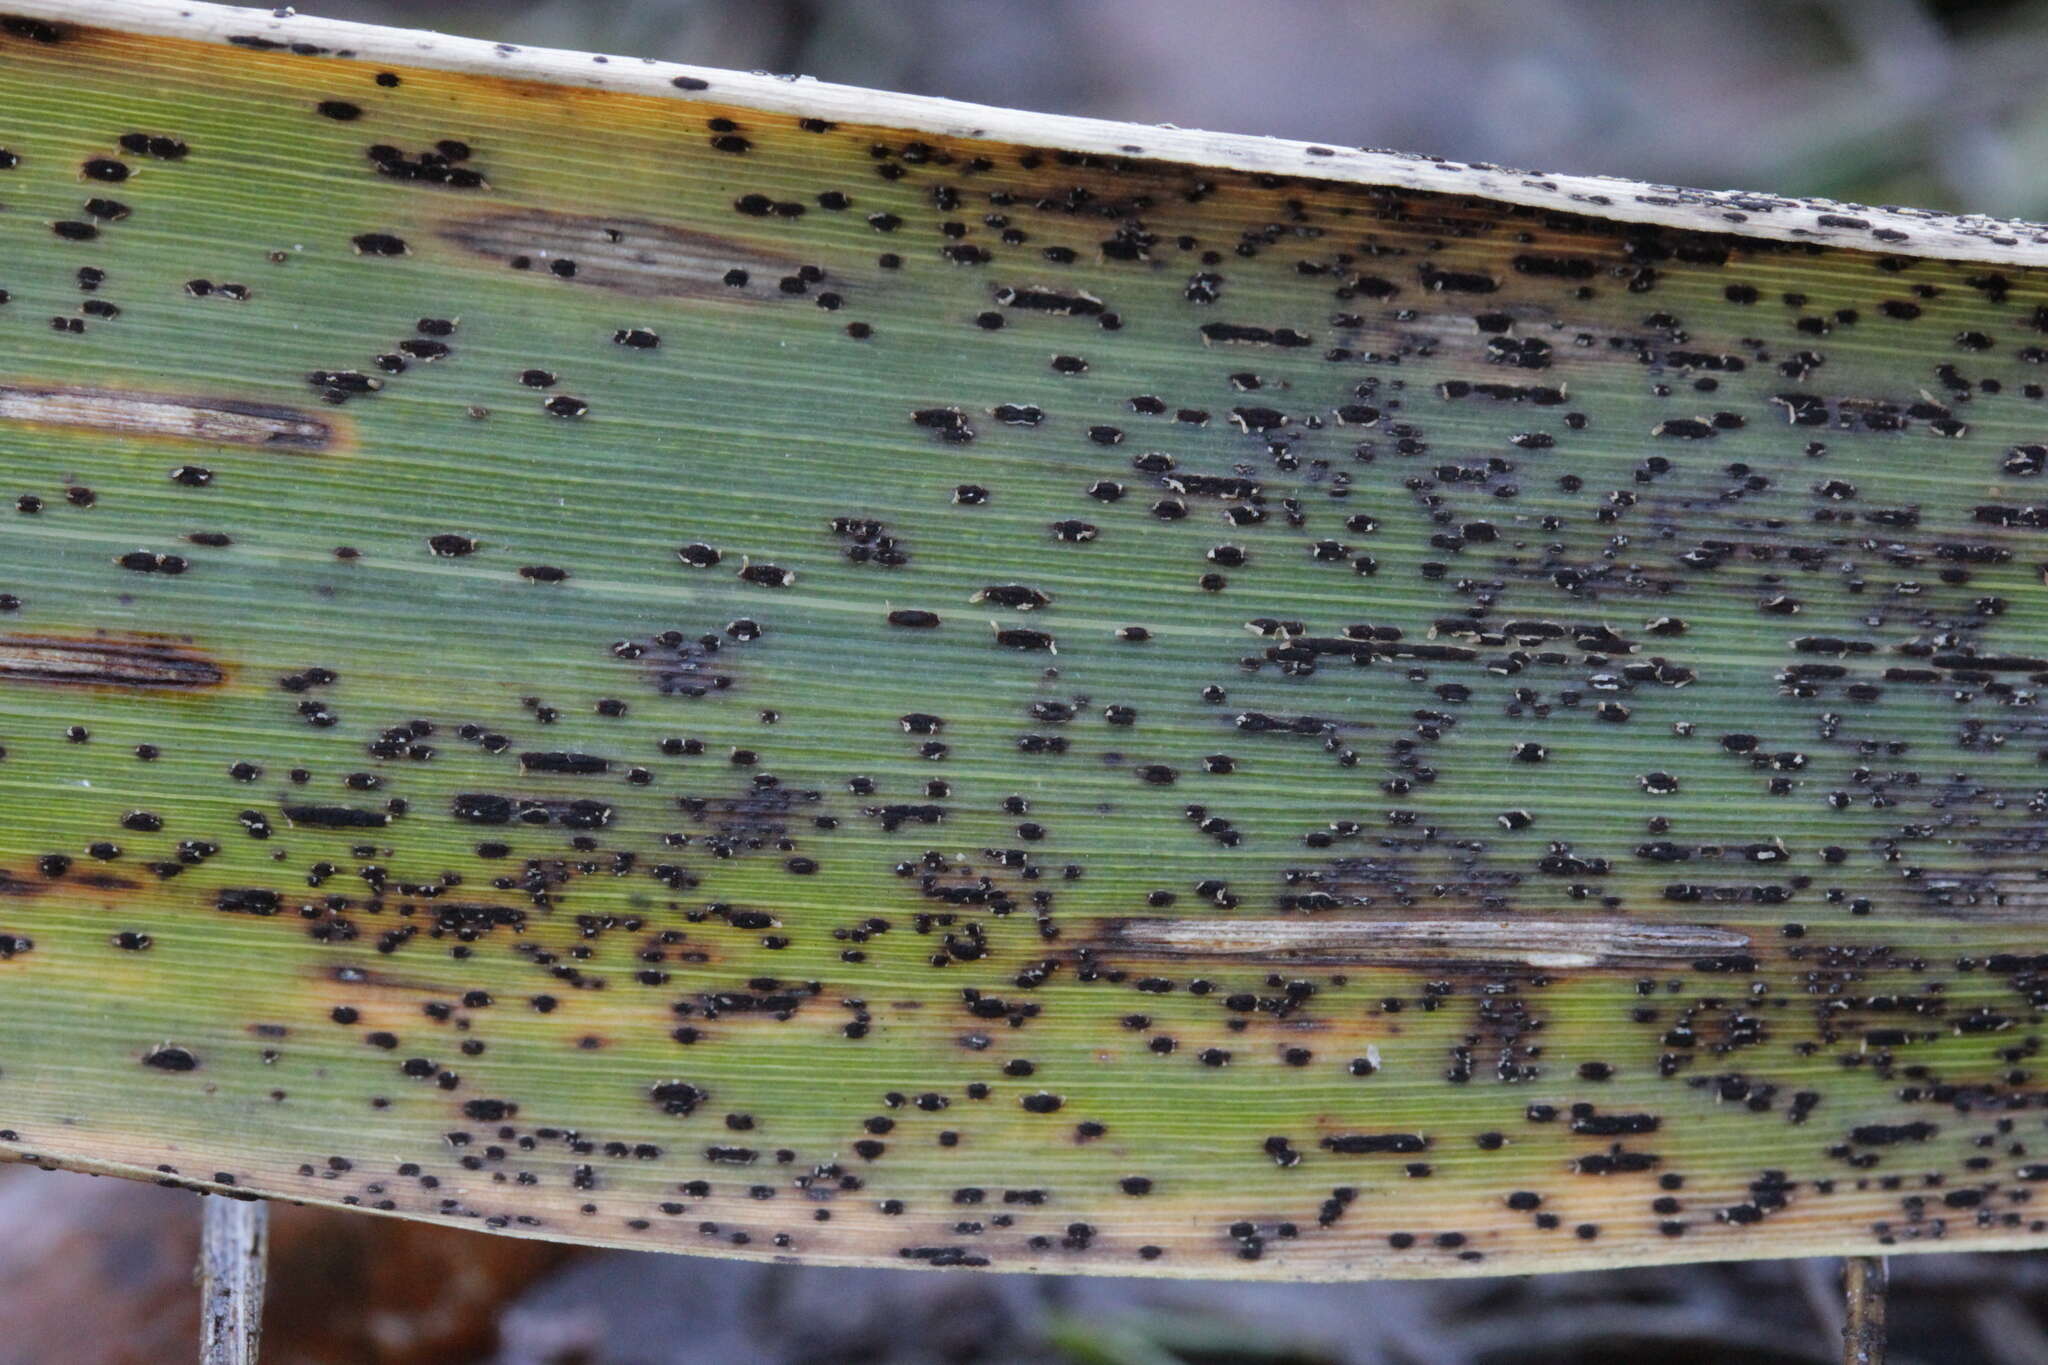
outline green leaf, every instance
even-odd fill
[[[775,79],[543,53],[203,5],[37,1],[0,23],[0,495],[0,1084],[0,1155],[565,1240],[813,1261],[1311,1279],[1527,1271],[1654,1261],[2041,1244],[2043,902],[2047,303],[2039,228],[1021,115]]]

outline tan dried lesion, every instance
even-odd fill
[[[0,636],[0,681],[79,686],[113,686],[149,689],[200,689],[218,686],[226,680],[226,672],[217,662],[188,646],[145,636],[104,635],[82,638],[17,634]]]
[[[1744,952],[1752,942],[1749,933],[1703,924],[1661,924],[1618,919],[1435,918],[1364,920],[1328,919],[1279,920],[1172,918],[1128,918],[1105,925],[1099,946],[1173,958],[1234,960],[1248,965],[1432,965],[1450,963],[1515,963],[1547,969],[1678,963]]]
[[[435,229],[442,240],[471,253],[538,276],[645,297],[717,296],[753,300],[778,298],[777,280],[799,269],[799,261],[717,234],[631,218],[567,213],[538,208],[519,208],[445,219]]]
[[[204,443],[303,452],[325,451],[340,444],[341,431],[333,419],[291,406],[219,397],[184,396],[80,386],[0,383],[0,420],[140,437],[156,437]]]

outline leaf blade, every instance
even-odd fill
[[[1333,1278],[2039,1240],[2023,1204],[2032,1166],[1997,1120],[2032,1103],[2034,782],[2026,643],[2040,616],[2028,355],[2039,283],[1982,224],[1919,221],[1900,251],[1967,242],[1971,263],[1786,244],[1776,234],[1907,230],[1815,207],[1743,239],[1399,188],[1233,171],[789,118],[847,96],[738,81],[736,104],[652,97],[70,28],[0,47],[18,191],[0,435],[23,505],[0,560],[23,600],[4,624],[7,826],[0,1022],[8,1151],[565,1239],[817,1260]]]

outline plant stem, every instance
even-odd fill
[[[268,1235],[268,1204],[260,1201],[213,1196],[205,1202],[198,1278],[202,1295],[201,1365],[254,1365],[258,1358]]]
[[[1888,1283],[1888,1264],[1885,1257],[1845,1257],[1842,1273],[1846,1312],[1842,1335],[1844,1365],[1883,1365],[1886,1345],[1886,1298]]]

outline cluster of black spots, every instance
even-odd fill
[[[1650,435],[1657,438],[1694,441],[1710,439],[1723,431],[1738,429],[1745,425],[1745,419],[1738,414],[1730,412],[1719,412],[1703,418],[1679,418],[1665,419],[1652,428]]]
[[[752,144],[742,133],[733,120],[720,116],[708,120],[709,142],[714,149],[733,155],[742,155],[751,150]]]
[[[138,549],[118,555],[114,562],[123,569],[140,574],[182,575],[190,567],[189,563],[182,555]]]
[[[379,829],[388,825],[391,817],[388,811],[345,806],[288,804],[282,807],[282,814],[292,826],[319,829]]]
[[[1255,325],[1215,322],[1202,325],[1197,330],[1206,344],[1264,344],[1286,349],[1302,348],[1313,344],[1313,336],[1295,329],[1284,327],[1275,328]]]
[[[118,146],[124,151],[132,155],[146,155],[154,159],[166,161],[179,161],[189,155],[190,147],[182,140],[170,135],[140,131],[132,131],[122,134],[117,140]]]
[[[612,822],[615,810],[610,803],[590,798],[564,799],[529,797],[511,797],[488,793],[460,793],[451,798],[449,810],[453,818],[464,823],[489,826],[502,826],[515,823],[532,826],[556,826],[572,830],[595,830],[604,828]]]
[[[387,386],[385,376],[403,374],[413,362],[436,362],[453,354],[453,348],[446,339],[454,331],[455,323],[450,319],[420,318],[416,324],[416,335],[399,340],[393,349],[372,357],[372,367],[377,373],[355,370],[318,370],[307,373],[306,380],[319,394],[323,401],[336,405],[381,392]],[[195,281],[187,284],[187,291],[202,297],[218,290],[224,293],[239,286],[215,286],[206,281]]]
[[[397,147],[387,144],[373,144],[365,149],[365,155],[377,174],[392,179],[456,190],[478,190],[488,188],[488,181],[479,169],[463,164],[473,155],[469,145],[459,140],[443,139],[432,148],[409,155]],[[372,254],[401,254],[387,252]]]
[[[247,284],[237,284],[231,280],[206,280],[202,277],[184,281],[184,292],[196,299],[224,299],[229,303],[248,303],[255,293]]]
[[[885,568],[898,568],[910,563],[911,556],[908,547],[878,519],[852,516],[836,516],[830,523],[831,533],[841,544],[843,554],[850,563]]]
[[[353,370],[331,371],[327,369],[307,372],[306,380],[326,402],[339,405],[357,397],[381,392],[385,381],[380,377]]]
[[[992,297],[999,306],[1021,311],[1038,312],[1061,316],[1100,316],[1106,311],[1106,305],[1100,298],[1081,290],[1065,291],[1032,287],[999,286],[992,291]]]
[[[720,655],[731,644],[745,645],[763,637],[765,630],[758,621],[742,617],[729,622],[722,633],[706,632],[693,636],[678,630],[663,631],[646,640],[621,640],[610,646],[614,658],[639,661],[658,695],[699,699],[732,687],[736,678]]]
[[[763,193],[751,192],[740,196],[734,200],[732,205],[734,212],[747,217],[761,218],[773,217],[787,219],[801,218],[807,211],[807,206],[796,200],[777,200]]]
[[[915,410],[911,415],[913,422],[918,426],[934,432],[941,441],[956,444],[971,442],[975,437],[975,432],[962,411],[956,407],[936,407]]]

